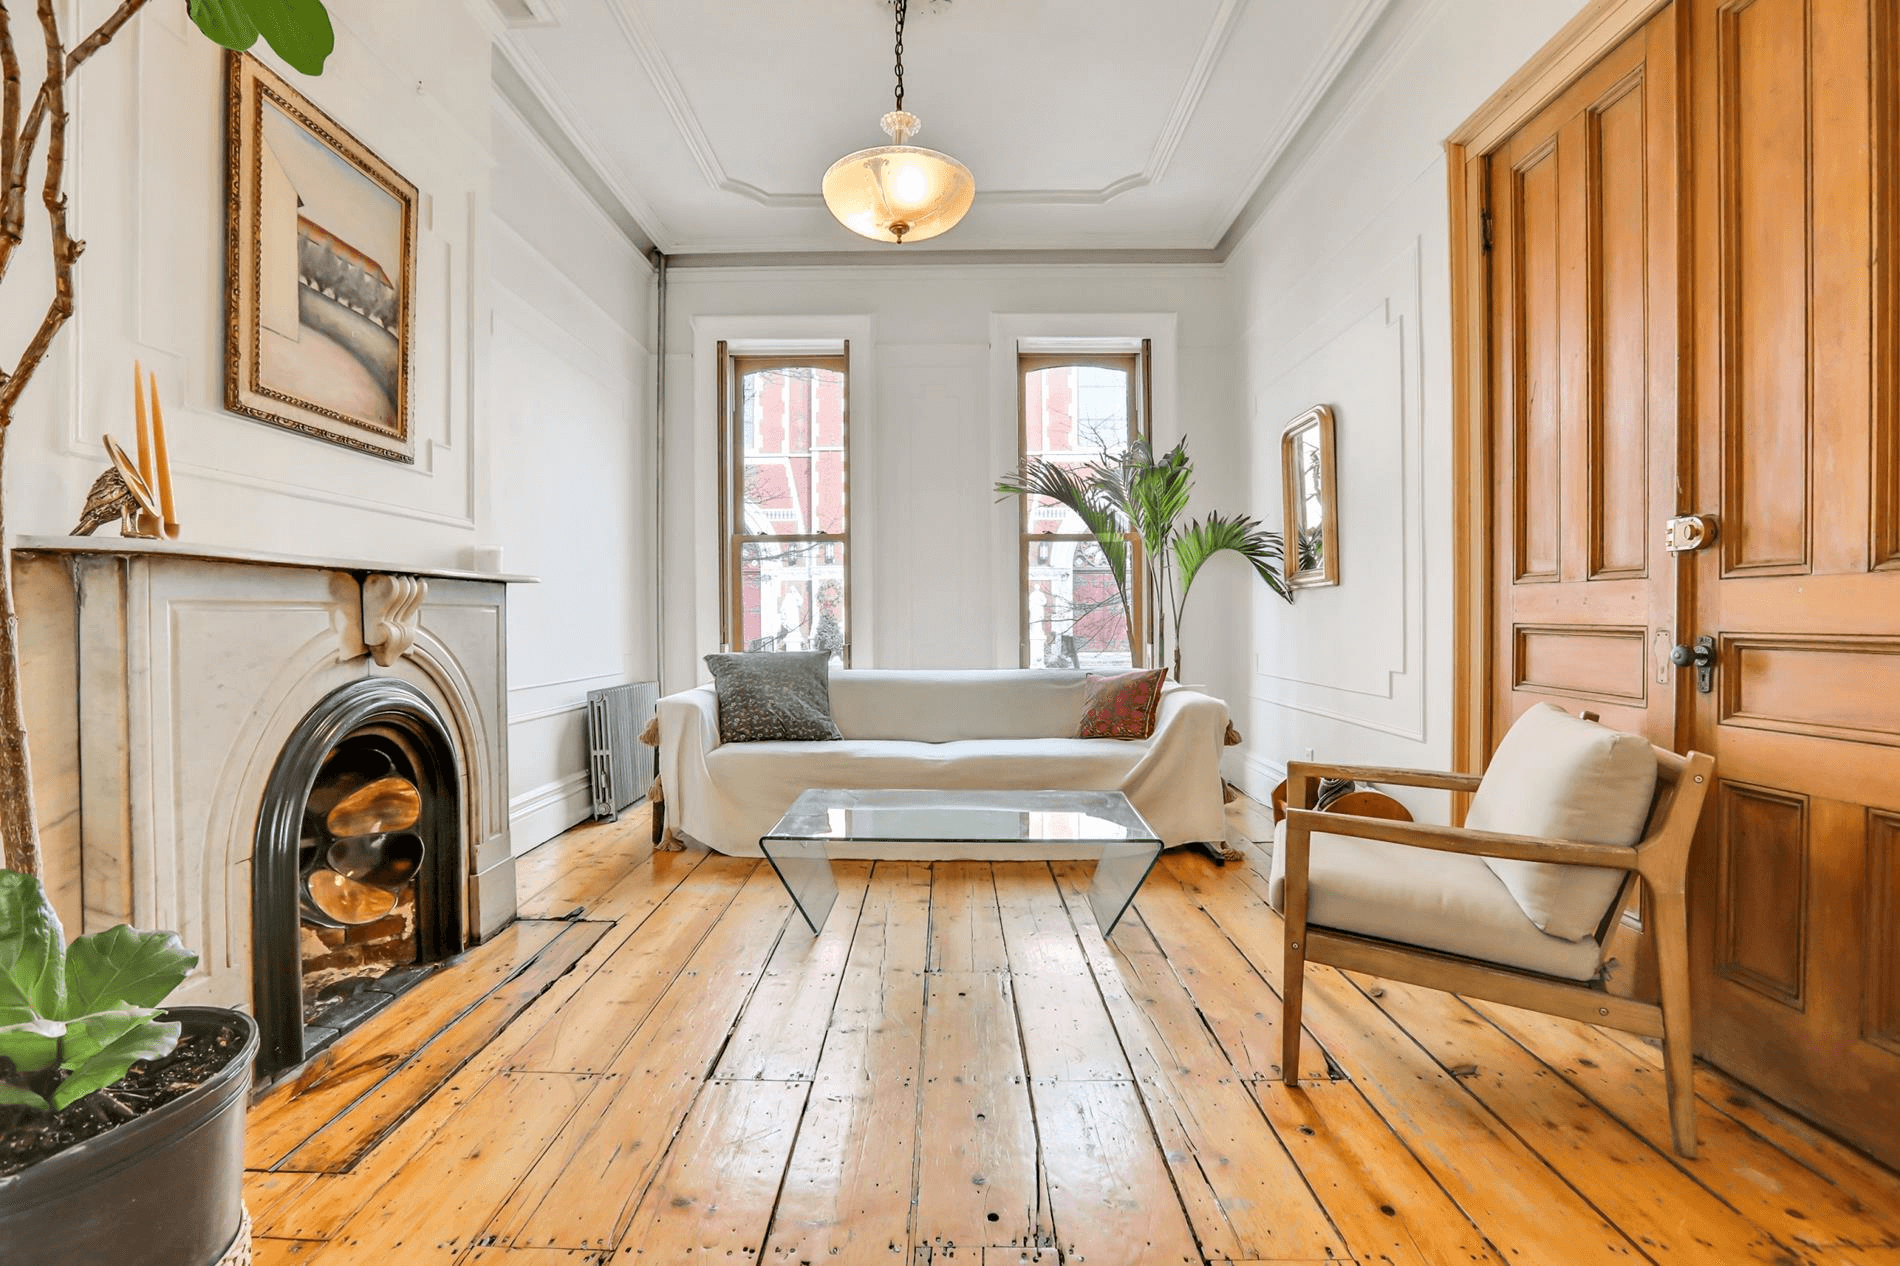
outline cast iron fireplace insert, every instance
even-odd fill
[[[253,996],[262,1038],[257,1067],[260,1081],[300,1064],[344,1027],[389,1003],[400,989],[426,973],[426,965],[459,953],[464,939],[460,781],[446,724],[430,699],[412,684],[391,678],[366,678],[338,688],[316,705],[291,733],[267,783],[258,821],[253,860]],[[317,984],[362,988],[335,1024],[314,1020]]]

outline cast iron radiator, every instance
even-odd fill
[[[596,820],[612,819],[643,795],[656,772],[657,753],[639,744],[638,736],[657,709],[658,683],[640,682],[590,691],[587,705],[590,779],[593,815]]]

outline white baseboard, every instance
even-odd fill
[[[1286,765],[1251,754],[1246,754],[1242,757],[1239,777],[1235,780],[1241,790],[1254,799],[1263,803],[1268,802],[1273,788],[1286,778]]]
[[[560,779],[529,790],[512,798],[510,804],[510,832],[511,852],[517,857],[544,842],[555,837],[591,816],[592,804],[589,774],[585,769]]]

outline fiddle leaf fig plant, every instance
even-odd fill
[[[225,47],[241,51],[250,49],[261,36],[278,55],[303,74],[318,75],[335,44],[334,30],[322,0],[189,0],[189,17],[208,38]]]
[[[160,1020],[159,1006],[199,961],[172,932],[139,932],[123,925],[65,944],[61,924],[36,877],[0,870],[0,1062],[0,1105],[21,1105],[55,1112],[122,1079],[136,1061],[164,1057],[174,1050],[182,1026]]]
[[[11,311],[27,301],[18,285],[6,287],[9,268],[29,236],[29,203],[35,193],[43,211],[45,245],[52,265],[49,286],[43,271],[32,284],[45,287],[42,314],[22,349],[0,348],[0,473],[4,468],[7,440],[25,390],[76,309],[76,267],[86,243],[71,236],[65,183],[73,76],[153,0],[122,0],[86,37],[70,42],[61,18],[74,6],[54,0],[33,4],[44,62],[30,95],[21,41],[16,41],[12,11],[0,0],[0,292]],[[42,863],[20,671],[17,626],[3,499],[0,495],[0,859],[16,870],[37,875]],[[318,76],[335,45],[335,32],[323,0],[186,0],[188,15],[202,33],[218,44],[242,52],[261,39],[299,72]]]

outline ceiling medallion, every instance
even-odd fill
[[[920,130],[920,119],[904,109],[903,36],[909,0],[895,0],[896,108],[882,117],[881,124],[893,144],[857,151],[836,161],[827,172],[821,189],[828,209],[845,228],[871,240],[899,244],[932,238],[954,227],[970,209],[975,195],[974,177],[965,165],[946,154],[906,143]]]

